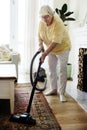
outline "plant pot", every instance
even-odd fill
[[[69,80],[73,79],[71,77],[72,66],[69,62],[67,65],[67,79]]]

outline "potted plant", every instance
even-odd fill
[[[56,8],[55,10],[56,12],[60,17],[63,21],[63,22],[68,21],[76,21],[74,20],[76,19],[69,16],[75,12],[68,11],[68,7],[66,3],[62,5],[64,6],[61,7],[61,9]]]
[[[63,22],[68,21],[76,21],[74,20],[76,19],[69,16],[75,12],[68,11],[68,7],[66,3],[62,5],[64,6],[61,7],[61,9],[56,8],[55,10],[58,15],[59,15]],[[67,80],[72,80],[71,76],[71,72],[72,66],[69,62],[67,65]],[[65,25],[66,27],[66,24]]]

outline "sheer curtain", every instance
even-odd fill
[[[9,44],[10,42],[10,28],[9,30],[10,26],[10,0],[0,0],[0,45],[5,44]]]
[[[21,61],[19,65],[19,70],[25,72],[29,72],[29,67],[32,55],[33,55],[36,49],[37,43],[37,34],[38,20],[39,2],[38,0],[35,1],[31,0],[0,0],[0,45],[3,44],[9,44],[10,48],[14,50],[15,51],[19,52],[20,54]]]
[[[19,21],[18,26],[19,30],[18,35],[19,33],[18,37],[19,47],[18,46],[19,50],[19,51],[21,55],[21,63],[20,67],[21,71],[28,73],[29,73],[30,64],[32,56],[34,55],[37,50],[38,46],[38,41],[37,34],[38,30],[39,16],[39,11],[40,7],[44,4],[51,4],[52,6],[52,1],[48,0],[38,0],[34,1],[30,0],[19,0],[18,7],[18,13],[19,11],[18,19]]]
[[[18,51],[20,52],[21,56],[21,61],[20,68],[21,72],[24,72],[29,73],[29,71],[31,59],[36,49],[37,43],[37,34],[38,18],[38,5],[39,7],[38,1],[26,0],[19,0],[18,7],[18,13],[19,11],[18,18],[18,40],[19,44]]]
[[[44,4],[52,4],[52,1],[48,0],[13,0],[0,0],[0,44],[9,44],[11,49],[12,48],[15,51],[19,52],[21,61],[19,65],[19,72],[24,72],[29,73],[29,71],[31,59],[35,52],[37,51],[38,47],[38,40],[37,35],[38,31],[39,15],[39,11],[40,7]]]

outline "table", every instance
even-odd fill
[[[15,82],[17,79],[16,68],[15,64],[2,64],[4,65],[0,64],[0,99],[10,99],[10,106],[11,114],[15,113],[14,112],[14,88]]]

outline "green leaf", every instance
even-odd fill
[[[65,21],[75,21],[75,19],[73,18],[66,18]]]
[[[74,13],[72,12],[68,12],[64,15],[67,17],[71,15],[72,14]]]
[[[55,10],[58,15],[59,13],[59,11],[57,7]]]
[[[64,4],[61,9],[63,14],[67,11],[67,4]]]

